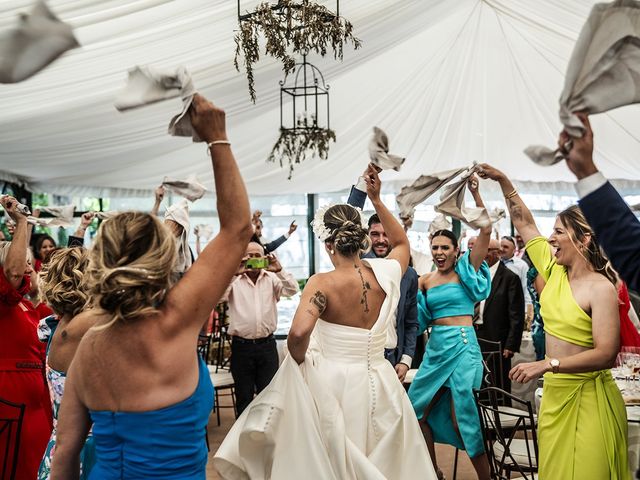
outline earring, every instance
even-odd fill
[[[331,256],[332,255],[336,254],[335,253],[335,252],[332,248],[330,251]]]

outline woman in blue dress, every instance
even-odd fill
[[[193,128],[209,147],[215,180],[220,230],[181,279],[173,285],[177,250],[174,236],[157,217],[143,212],[124,212],[106,220],[101,225],[89,258],[89,265],[85,276],[94,308],[90,311],[96,324],[83,337],[68,372],[58,423],[56,450],[52,460],[51,480],[78,479],[80,452],[92,421],[96,458],[89,480],[133,479],[202,480],[206,478],[207,453],[205,431],[213,404],[213,389],[207,367],[197,353],[198,335],[204,322],[224,292],[238,268],[253,231],[247,193],[227,139],[224,112],[196,94],[189,111]]]
[[[437,466],[434,443],[445,443],[467,451],[479,479],[490,479],[490,468],[484,448],[479,417],[472,390],[481,386],[483,371],[482,357],[473,326],[474,305],[485,299],[490,294],[491,282],[489,267],[484,261],[488,249],[491,232],[491,225],[481,230],[473,248],[458,258],[460,252],[457,239],[450,230],[441,230],[434,232],[431,241],[432,254],[437,270],[420,278],[418,295],[419,319],[423,330],[430,327],[431,331],[423,360],[409,390],[409,397],[421,424],[433,462],[440,478],[444,478]],[[478,180],[473,177],[470,181],[470,189],[479,208],[484,206],[478,191]]]

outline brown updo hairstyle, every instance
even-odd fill
[[[89,264],[86,277],[89,291],[92,296],[92,303],[113,315],[111,322],[94,329],[106,329],[118,322],[134,320],[142,316],[156,313],[172,283],[172,271],[177,255],[174,237],[161,221],[154,216],[143,212],[124,212],[104,221],[100,227],[93,247],[89,256]]]
[[[40,293],[44,302],[49,305],[56,315],[61,317],[67,314],[74,316],[81,312],[87,303],[88,297],[83,281],[84,274],[88,264],[88,255],[85,249],[78,247],[56,250],[50,255],[49,260],[43,267],[39,274]]]
[[[344,204],[339,204],[331,207],[326,211],[323,220],[326,227],[331,233],[330,237],[325,241],[333,244],[335,249],[345,256],[351,256],[369,250],[371,242],[367,232],[363,227],[361,219],[360,212],[350,205]]]
[[[603,275],[616,286],[618,280],[615,272],[596,239],[595,234],[586,220],[583,213],[577,205],[573,205],[558,214],[558,218],[566,229],[572,244],[588,263],[592,267],[594,271]],[[583,243],[588,236],[590,239],[586,245]]]

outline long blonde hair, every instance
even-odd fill
[[[111,322],[93,329],[106,329],[119,322],[131,321],[146,315],[157,313],[158,309],[171,285],[172,272],[176,259],[176,250],[174,237],[169,231],[155,216],[140,212],[124,212],[104,221],[99,230],[89,258],[89,264],[86,277],[93,304],[113,315]]]
[[[570,241],[576,249],[594,271],[603,275],[612,283],[616,285],[618,280],[617,276],[608,259],[599,245],[596,239],[595,234],[586,220],[583,213],[577,205],[574,205],[557,214],[559,219],[568,232]],[[583,248],[584,242],[587,237],[589,237],[587,244]]]
[[[68,314],[74,316],[81,312],[87,303],[88,297],[83,280],[84,274],[88,264],[88,255],[85,249],[78,247],[61,249],[53,252],[39,273],[40,291],[43,301],[49,305],[56,315],[61,316]]]

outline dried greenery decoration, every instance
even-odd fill
[[[314,128],[307,128],[303,130],[281,129],[279,138],[275,144],[268,158],[269,163],[279,161],[281,168],[287,159],[289,166],[289,174],[288,179],[291,179],[295,165],[317,154],[322,160],[328,159],[329,143],[331,140],[335,143],[336,137],[335,133],[332,129]]]
[[[313,52],[325,57],[329,47],[333,50],[335,59],[343,60],[343,45],[350,41],[357,50],[361,45],[361,41],[353,35],[353,25],[342,17],[336,15],[325,7],[309,0],[298,1],[290,0],[279,0],[277,4],[261,3],[253,13],[243,16],[239,23],[239,29],[234,38],[236,46],[234,61],[235,68],[240,71],[239,57],[243,57],[251,99],[255,104],[256,96],[253,72],[253,64],[259,60],[259,36],[265,36],[265,54],[281,60],[284,72],[289,75],[294,69],[296,64],[293,54],[305,54]]]

